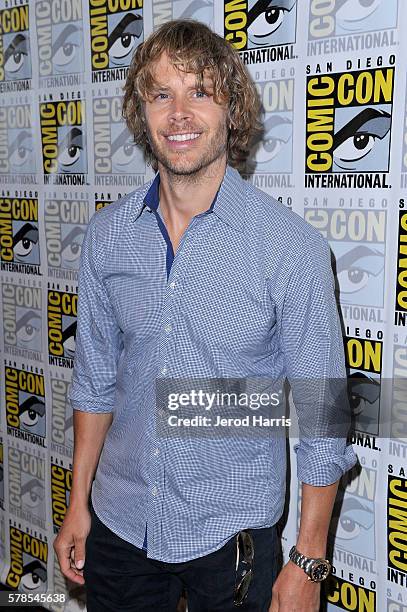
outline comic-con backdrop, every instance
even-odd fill
[[[51,593],[67,595],[46,603],[47,608],[58,611],[85,609],[84,590],[65,583],[54,557],[52,543],[63,521],[70,497],[72,448],[72,411],[67,400],[75,350],[78,263],[84,234],[91,215],[153,177],[121,119],[122,87],[134,49],[151,31],[172,18],[191,17],[206,23],[233,44],[253,77],[262,100],[264,132],[254,145],[244,172],[248,179],[302,216],[328,240],[332,250],[355,423],[352,440],[361,465],[342,479],[332,527],[330,547],[334,573],[323,590],[327,611],[407,612],[407,84],[406,0],[30,0],[0,0],[0,260],[1,358],[0,381],[1,409],[0,432],[0,580],[21,593]],[[296,539],[301,494],[295,477],[291,478],[291,506],[283,536],[284,554]]]

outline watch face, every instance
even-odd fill
[[[318,561],[315,564],[312,568],[310,574],[311,580],[319,582],[323,580],[328,576],[330,569],[327,563]]]

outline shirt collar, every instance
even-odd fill
[[[219,218],[224,222],[238,230],[243,230],[246,201],[246,186],[244,181],[237,170],[228,165],[227,167],[219,189],[209,209]],[[153,210],[157,210],[159,203],[159,190],[160,178],[159,173],[157,173],[144,196],[135,204],[134,211],[131,220],[136,220],[140,215],[145,207]]]

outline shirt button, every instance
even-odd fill
[[[167,324],[164,328],[166,333],[170,333],[172,329],[172,325],[171,324]]]
[[[152,489],[152,491],[151,491],[153,496],[156,496],[158,492],[158,490],[156,486],[155,485]]]
[[[174,289],[176,283],[173,281],[170,283],[170,288],[173,289]]]
[[[159,455],[160,451],[159,447],[158,449],[157,447],[154,452],[154,455],[157,456]]]
[[[163,367],[161,371],[161,374],[165,375],[166,374],[168,370],[167,367]]]

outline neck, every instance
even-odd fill
[[[176,175],[159,163],[158,167],[160,174],[160,206],[164,219],[175,225],[186,224],[196,215],[207,210],[210,206],[218,190],[224,176],[226,168],[226,158],[221,161],[216,160],[216,163],[211,164],[200,171],[191,175]]]

